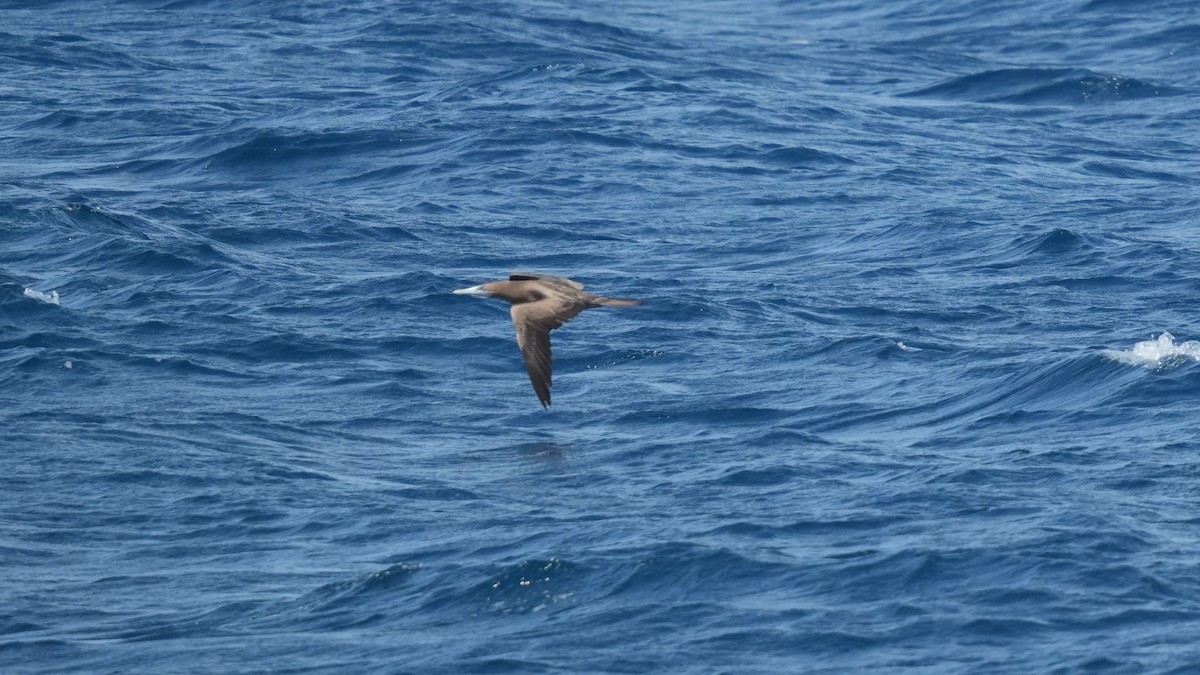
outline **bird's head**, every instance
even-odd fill
[[[494,286],[494,283],[487,283],[466,288],[454,290],[453,294],[478,296],[483,297],[489,297],[493,295],[494,291],[490,287]]]
[[[537,285],[527,281],[496,281],[453,291],[454,294],[479,296],[499,299],[515,304],[537,301],[546,297],[544,290]]]

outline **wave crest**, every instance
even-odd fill
[[[56,305],[60,305],[60,296],[57,290],[53,290],[48,293],[35,290],[31,288],[24,288],[24,296],[49,304]]]
[[[1104,355],[1112,360],[1132,365],[1141,365],[1152,368],[1177,366],[1186,361],[1200,361],[1200,341],[1192,340],[1177,343],[1170,332],[1163,332],[1158,338],[1136,343],[1130,350],[1105,350]]]

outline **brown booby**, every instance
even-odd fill
[[[532,385],[544,408],[551,404],[550,389],[552,385],[552,359],[549,332],[559,327],[586,309],[605,306],[615,307],[642,305],[642,301],[607,298],[583,292],[584,285],[562,277],[538,274],[512,273],[507,281],[492,282],[453,291],[457,294],[499,298],[512,304],[511,313],[517,339]]]

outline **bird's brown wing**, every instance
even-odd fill
[[[543,406],[548,407],[551,401],[552,372],[553,362],[549,333],[577,315],[587,306],[582,303],[570,302],[551,296],[535,302],[514,304],[511,309],[511,314],[516,331],[516,336],[533,388]]]
[[[584,285],[573,280],[557,276],[529,273],[516,272],[509,275],[509,281],[541,281],[554,284],[560,284],[579,290],[583,289]]]

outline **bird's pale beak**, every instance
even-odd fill
[[[488,294],[483,285],[478,285],[467,288],[459,289],[453,291],[453,294],[481,296],[487,296]]]

